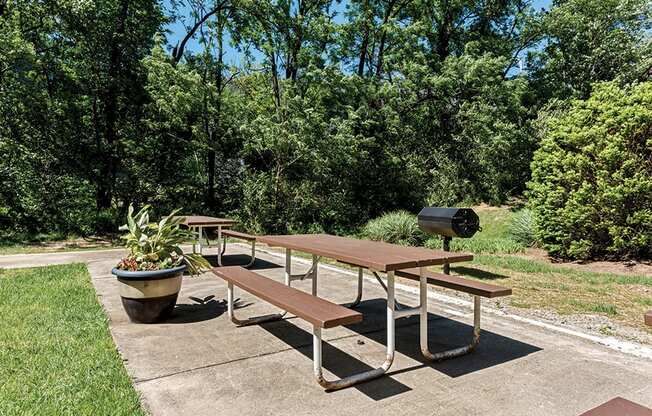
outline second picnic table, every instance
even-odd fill
[[[202,239],[208,244],[209,239],[205,229],[210,228],[217,228],[217,243],[218,247],[217,254],[217,262],[218,266],[223,266],[222,262],[222,258],[226,250],[226,240],[225,236],[247,241],[251,244],[251,254],[249,263],[243,265],[243,267],[249,267],[253,265],[256,259],[256,237],[248,234],[228,229],[235,225],[236,221],[232,219],[215,217],[190,215],[191,216],[178,216],[183,218],[182,224],[189,228],[198,235],[197,241],[192,246],[193,253],[197,253],[202,254]]]

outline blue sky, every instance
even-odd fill
[[[181,22],[177,22],[166,27],[169,32],[167,36],[169,44],[173,46],[179,42],[186,35],[186,30]],[[227,53],[225,57],[225,63],[228,65],[239,65],[240,61],[242,58],[241,54],[232,47],[228,47]],[[343,14],[346,8],[347,1],[343,0],[340,4],[336,6],[334,10],[337,14],[335,18],[336,21],[343,20]],[[547,9],[550,5],[552,0],[534,0],[532,6],[536,9],[542,8]],[[189,41],[186,47],[187,50],[198,50],[201,48],[195,39]],[[169,0],[165,0],[163,5],[167,8],[171,6]],[[180,14],[184,13],[181,10]]]

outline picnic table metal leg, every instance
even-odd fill
[[[291,286],[291,256],[292,250],[288,248],[286,248],[285,253],[285,283],[287,286]]]
[[[391,271],[387,273],[387,335],[387,348],[386,359],[380,367],[364,372],[336,380],[330,381],[325,379],[322,372],[322,347],[321,328],[313,325],[313,365],[314,375],[318,383],[327,390],[337,390],[355,385],[381,376],[386,373],[393,363],[395,351],[395,295],[394,272]]]
[[[250,261],[246,264],[241,266],[243,267],[248,268],[252,266],[255,262],[256,258],[255,256],[256,250],[256,241],[254,240],[250,242],[251,246],[251,250]],[[227,241],[228,237],[224,237],[223,240],[221,251],[219,241],[218,242],[218,249],[221,253],[220,256],[223,257],[226,251]],[[219,260],[220,264],[221,262],[221,257]]]
[[[255,241],[251,241],[251,258],[249,263],[243,266],[243,267],[248,268],[252,266],[255,262],[256,258],[255,256],[256,250],[256,241],[254,240]],[[225,244],[226,246],[226,241]]]
[[[317,287],[318,271],[318,267],[319,257],[315,255],[312,255],[312,265],[311,270],[312,276],[311,281],[312,279],[312,288],[311,292],[313,296],[317,296]]]
[[[285,316],[285,313],[279,314],[271,314],[248,318],[243,320],[241,320],[235,317],[234,308],[234,294],[233,283],[229,282],[227,285],[227,301],[228,315],[233,323],[239,326],[245,326],[259,324],[266,322],[280,320]]]
[[[223,266],[222,261],[221,244],[222,246],[222,227],[218,225],[217,230],[217,244],[218,248],[217,259],[218,266],[222,267]],[[226,244],[226,242],[223,243]]]
[[[358,278],[357,295],[355,299],[351,304],[347,305],[347,307],[352,308],[356,306],[360,303],[362,297],[363,285],[363,270],[362,268],[358,268]]]
[[[193,241],[192,249],[193,253],[197,253],[202,254],[202,248],[201,241],[203,228],[200,226],[198,227],[191,227],[191,231],[195,234],[197,235],[197,237],[196,241]]]
[[[428,343],[428,315],[427,292],[427,278],[425,275],[425,268],[422,267],[420,273],[420,345],[423,356],[427,359],[433,361],[439,361],[464,355],[473,351],[479,343],[480,337],[481,298],[478,296],[474,296],[474,324],[472,340],[470,344],[460,347],[436,353],[429,352]]]

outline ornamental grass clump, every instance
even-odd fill
[[[130,204],[127,216],[127,224],[120,227],[120,231],[128,231],[122,238],[130,254],[121,260],[116,269],[131,271],[145,271],[164,270],[186,265],[189,273],[196,276],[203,270],[211,267],[209,262],[199,254],[184,254],[179,245],[196,239],[193,232],[180,226],[184,222],[184,217],[174,217],[179,210],[175,210],[169,215],[161,219],[158,223],[149,221],[149,214],[152,208],[150,205],[146,205],[134,215],[134,208]]]
[[[394,211],[386,214],[367,223],[363,230],[363,235],[372,240],[405,245],[418,246],[422,244],[426,236],[418,227],[416,216],[406,211]]]

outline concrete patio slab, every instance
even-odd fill
[[[98,295],[111,321],[112,334],[147,409],[154,415],[359,415],[363,413],[378,415],[576,415],[618,395],[652,408],[652,360],[622,353],[587,340],[496,314],[484,314],[482,339],[478,350],[467,356],[435,364],[424,362],[419,352],[418,319],[413,317],[397,321],[397,355],[388,376],[341,391],[326,393],[312,378],[312,339],[309,325],[296,318],[264,325],[236,328],[225,315],[226,284],[209,273],[195,278],[185,278],[175,313],[167,322],[151,325],[129,323],[121,305],[115,280],[109,273],[121,252],[89,256],[85,252],[83,256],[66,256],[65,261],[83,261],[87,263]],[[324,368],[327,378],[341,377],[378,365],[385,357],[385,313],[384,292],[380,286],[366,281],[363,302],[359,308],[365,318],[363,323],[324,331]],[[431,350],[436,351],[465,343],[471,331],[472,312],[464,306],[440,303],[431,299],[429,321]],[[355,296],[355,277],[324,267],[320,271],[319,296],[340,303],[351,302]],[[244,317],[275,312],[273,307],[237,289],[236,296],[240,298],[238,314]],[[260,259],[255,266],[258,272],[278,280],[283,279],[283,258],[260,252]],[[397,301],[413,305],[418,302],[413,293],[397,289]],[[247,246],[232,245],[228,252],[247,253]],[[295,282],[294,286],[309,291],[310,282]],[[0,267],[11,267],[10,262],[0,257]],[[30,264],[52,260],[42,258],[29,259]],[[246,261],[246,256],[239,256],[226,261]],[[296,264],[296,273],[308,267]]]

